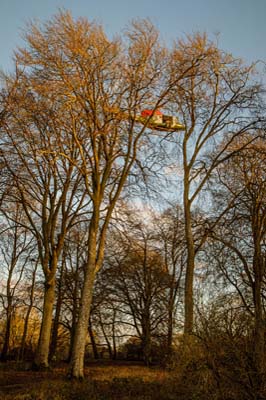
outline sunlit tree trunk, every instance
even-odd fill
[[[49,359],[48,361],[50,342],[52,323],[53,311],[55,296],[55,277],[51,277],[53,278],[46,283],[45,284],[44,296],[43,307],[43,313],[39,339],[35,358],[34,362],[34,366],[38,369],[43,368],[49,368]]]
[[[85,349],[88,331],[88,324],[94,284],[95,270],[95,265],[93,264],[88,266],[88,270],[85,276],[85,280],[82,295],[78,321],[76,326],[73,347],[71,358],[71,366],[70,373],[73,378],[84,379],[84,363]]]
[[[90,228],[88,244],[88,261],[86,266],[85,264],[84,283],[81,296],[81,301],[77,323],[76,327],[70,364],[70,376],[79,379],[84,379],[84,364],[85,348],[88,334],[88,330],[90,311],[92,300],[93,290],[96,272],[96,259],[97,255],[96,251],[97,247],[97,231],[96,227],[98,222],[98,215],[93,217],[92,218]]]
[[[54,250],[52,258],[50,261],[50,265],[43,265],[43,268],[46,272],[45,278],[44,291],[43,312],[38,344],[36,354],[34,361],[34,368],[40,369],[41,368],[49,368],[49,352],[51,336],[52,325],[53,317],[53,313],[55,298],[56,280],[56,271],[58,260],[56,252]]]

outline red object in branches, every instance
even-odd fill
[[[142,111],[141,114],[142,117],[148,117],[152,115],[163,115],[161,111],[157,110],[152,110],[146,109]]]

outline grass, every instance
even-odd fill
[[[219,379],[214,375],[204,359],[191,360],[187,354],[183,359],[180,354],[180,362],[170,371],[155,367],[149,368],[137,363],[103,361],[99,362],[92,362],[85,368],[85,378],[82,382],[67,380],[68,365],[64,364],[54,366],[53,370],[36,372],[23,370],[23,366],[13,363],[0,364],[0,400],[243,400],[266,399],[266,388],[265,384],[255,387],[251,382],[248,387],[245,377],[244,370],[239,369],[237,376],[233,366],[230,370],[222,364],[218,366]]]
[[[73,382],[66,379],[67,371],[67,365],[56,366],[53,371],[41,372],[23,371],[18,369],[15,365],[9,364],[1,365],[0,376],[0,399],[5,400],[114,400],[174,400],[181,398],[176,396],[175,384],[169,372],[156,368],[148,368],[140,365],[125,363],[92,363],[85,370],[85,378],[83,382]]]

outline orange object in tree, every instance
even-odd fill
[[[155,130],[170,132],[172,132],[180,130],[185,130],[185,126],[181,124],[175,116],[164,115],[161,111],[157,110],[154,110],[146,109],[141,112],[141,116],[136,118],[137,121],[143,123],[141,124],[145,124],[148,128]]]

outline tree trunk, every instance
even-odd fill
[[[117,356],[116,339],[115,331],[116,315],[116,310],[114,310],[113,313],[112,330],[112,336],[113,350],[113,354],[112,359],[115,360],[116,360]]]
[[[79,303],[78,291],[79,279],[78,267],[77,268],[75,274],[74,288],[73,299],[72,318],[71,330],[70,335],[70,345],[69,349],[68,362],[70,362],[71,361],[74,343],[75,331],[77,320],[78,311]],[[77,267],[78,263],[77,261]]]
[[[20,351],[19,356],[19,360],[23,360],[24,359],[27,334],[28,330],[29,316],[30,318],[31,311],[33,307],[33,305],[34,304],[30,303],[29,307],[28,307],[26,315],[23,329],[23,333],[21,343]]]
[[[60,293],[58,293],[58,298],[57,298],[55,315],[53,325],[52,331],[50,349],[49,358],[51,361],[54,357],[56,352],[57,346],[58,334],[59,324],[61,309],[62,302],[62,298]]]
[[[151,341],[150,322],[150,317],[148,309],[143,317],[142,330],[143,330],[142,339],[142,345],[144,360],[145,364],[148,366],[150,365],[151,357]]]
[[[72,362],[71,361],[73,350],[75,334],[76,321],[76,317],[75,315],[75,320],[73,320],[73,312],[72,315],[72,324],[70,334],[70,339],[69,352],[67,360],[68,363]]]
[[[262,293],[262,284],[264,272],[264,268],[263,265],[264,261],[261,255],[260,242],[256,241],[259,243],[255,243],[255,253],[253,262],[254,264],[254,274],[255,278],[254,285],[254,295],[255,315],[254,338],[254,361],[257,371],[257,376],[259,383],[262,378],[264,371],[265,336],[265,328],[263,316]]]
[[[53,278],[50,282],[45,285],[44,301],[43,310],[43,315],[40,333],[37,351],[36,356],[34,362],[34,366],[38,368],[48,368],[49,366],[48,358],[49,354],[49,350],[51,331],[52,324],[53,308],[55,296],[55,281]]]
[[[173,331],[173,310],[172,301],[171,301],[168,307],[168,311],[167,332],[167,355],[171,357],[172,351]]]
[[[150,332],[146,331],[142,339],[142,343],[143,351],[144,361],[146,366],[149,366],[151,361],[151,343]]]
[[[91,321],[89,321],[88,329],[90,337],[93,353],[94,359],[99,359],[99,355],[96,342],[95,339],[94,333],[92,327]]]
[[[64,267],[65,262],[64,258],[64,254],[63,256],[63,260],[62,261],[59,280],[58,285],[58,289],[56,307],[54,320],[51,339],[50,350],[49,359],[52,360],[55,355],[57,346],[58,334],[60,316],[61,312],[62,300],[62,283]]]
[[[112,347],[108,338],[108,336],[105,330],[104,323],[102,322],[101,313],[100,314],[100,322],[99,320],[101,328],[101,329],[107,346],[109,354],[109,358],[111,359],[113,358],[113,354]]]
[[[255,310],[255,314],[254,345],[254,359],[258,375],[262,377],[264,370],[264,363],[265,343],[265,333],[264,322],[262,318],[262,314],[259,310]]]
[[[27,310],[23,329],[23,333],[21,343],[20,351],[19,356],[19,360],[23,360],[24,358],[25,348],[27,335],[28,329],[28,325],[31,312],[33,307],[34,297],[35,284],[37,268],[38,267],[38,263],[36,261],[35,267],[33,271],[32,279],[32,283],[30,293],[30,303]]]
[[[194,240],[192,230],[191,212],[190,208],[189,193],[189,186],[187,181],[190,177],[185,177],[184,190],[184,205],[185,227],[185,235],[187,250],[187,259],[185,279],[185,313],[184,332],[185,336],[192,334],[193,328],[194,311],[193,290],[194,273],[195,263],[195,253]]]
[[[5,333],[3,346],[0,359],[2,362],[6,362],[9,349],[10,338],[11,328],[11,323],[12,315],[11,308],[11,304],[8,304],[7,309],[7,313],[6,311],[7,316]]]
[[[86,267],[84,283],[81,300],[81,303],[79,311],[79,316],[76,327],[72,353],[71,357],[70,368],[70,377],[78,379],[84,379],[84,361],[86,341],[88,332],[88,327],[91,304],[95,277],[96,272],[95,267],[95,262],[89,262]]]
[[[191,245],[188,242],[187,257],[187,267],[185,277],[185,318],[184,331],[185,335],[191,335],[193,330],[194,310],[193,287],[194,275],[194,248],[189,246]]]

